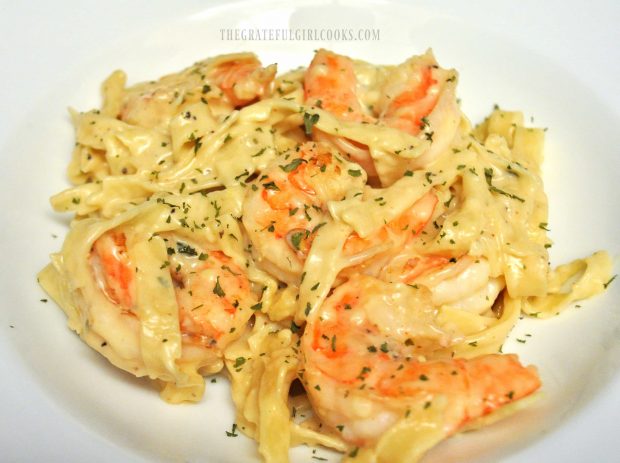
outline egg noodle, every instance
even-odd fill
[[[604,251],[551,270],[548,263],[547,202],[540,174],[545,130],[525,127],[522,113],[496,109],[475,129],[460,110],[456,97],[457,72],[439,67],[430,51],[396,66],[377,66],[319,49],[309,66],[276,77],[276,65],[264,67],[251,53],[217,56],[152,82],[126,87],[125,73],[116,70],[104,83],[102,108],[83,113],[71,111],[77,137],[67,175],[74,186],[52,197],[53,210],[76,214],[62,248],[39,274],[40,284],[67,314],[69,327],[119,369],[158,381],[163,399],[171,403],[200,401],[205,390],[205,377],[226,369],[236,410],[236,428],[257,441],[259,453],[266,462],[287,462],[290,446],[318,445],[341,451],[345,462],[414,462],[439,441],[459,431],[486,424],[520,408],[541,385],[535,368],[522,366],[515,355],[501,354],[501,346],[521,315],[544,318],[557,315],[572,302],[602,292],[610,280],[611,260]]]

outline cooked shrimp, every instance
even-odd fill
[[[398,217],[388,223],[377,232],[370,236],[363,239],[355,233],[351,234],[345,243],[344,252],[347,256],[358,255],[380,247],[382,251],[374,255],[371,262],[365,262],[360,266],[352,267],[345,272],[349,274],[359,271],[369,274],[373,272],[363,272],[368,266],[380,269],[389,262],[392,255],[419,235],[432,218],[438,199],[433,191],[429,191]]]
[[[325,144],[309,142],[300,146],[299,150],[285,159],[279,159],[269,167],[249,191],[244,204],[243,222],[250,238],[258,261],[261,266],[287,283],[298,284],[304,263],[318,229],[331,219],[327,207],[328,201],[343,199],[347,195],[360,194],[366,182],[359,165],[347,162]],[[345,243],[343,254],[348,257],[353,265],[368,257],[405,244],[409,238],[416,235],[429,222],[438,199],[431,191],[399,217],[388,223],[372,236],[363,239],[353,232]]]
[[[178,306],[180,327],[184,348],[183,357],[194,356],[201,351],[209,350],[211,354],[219,355],[228,344],[239,336],[251,316],[251,307],[259,300],[251,289],[251,285],[244,271],[220,250],[212,248],[205,244],[198,245],[170,234],[161,234],[167,243],[168,259],[166,264],[170,270]],[[135,266],[129,257],[125,232],[113,230],[101,236],[93,245],[90,260],[94,275],[104,294],[126,314],[136,317],[135,279]]]
[[[307,104],[319,107],[332,113],[340,119],[354,121],[372,121],[371,116],[364,113],[357,94],[357,80],[354,70],[354,63],[350,58],[322,49],[317,51],[304,77],[305,100]]]
[[[446,70],[439,67],[431,51],[429,51],[423,55],[412,57],[402,64],[394,68],[385,81],[378,106],[380,120],[385,124],[431,141],[431,146],[423,155],[415,159],[409,168],[421,168],[431,163],[448,148],[457,130],[460,120],[460,112],[455,96],[456,72],[452,70]]]
[[[337,288],[321,307],[309,317],[301,342],[302,379],[314,409],[322,422],[340,434],[345,441],[358,446],[370,446],[389,428],[399,420],[433,405],[435,398],[447,401],[442,424],[445,437],[453,434],[474,419],[484,416],[504,405],[529,395],[539,388],[540,382],[534,367],[523,367],[514,355],[487,355],[469,360],[443,358],[433,354],[450,345],[452,336],[435,324],[435,308],[429,291],[424,287],[413,288],[403,283],[389,283],[367,276],[357,276]]]
[[[304,79],[305,102],[314,105],[332,113],[340,119],[358,122],[374,122],[373,116],[365,112],[358,98],[357,80],[354,70],[354,63],[350,58],[322,49],[316,52],[315,56],[307,70]],[[340,150],[348,155],[351,160],[361,165],[371,178],[376,177],[377,173],[371,158],[366,147],[353,141],[339,137],[332,137],[314,128],[313,135],[316,140],[333,143]]]
[[[447,148],[455,134],[460,118],[454,91],[456,72],[441,69],[430,52],[412,58],[391,70],[382,86],[378,103],[371,111],[360,103],[358,95],[358,83],[354,70],[354,62],[350,58],[322,49],[317,52],[306,73],[304,81],[306,103],[323,108],[343,120],[368,123],[381,123],[404,131],[431,141],[431,147],[420,157],[412,161],[410,168],[420,168],[430,163]],[[371,179],[377,175],[368,147],[355,141],[324,134],[315,128],[313,133],[316,139],[332,142],[353,160],[363,166]]]
[[[208,76],[212,78],[214,83],[224,92],[231,104],[235,107],[239,107],[247,105],[266,95],[269,91],[269,87],[275,76],[276,70],[275,64],[263,69],[260,62],[256,57],[251,56],[223,62],[214,67]]]
[[[91,255],[91,264],[98,284],[106,296],[114,303],[119,305],[126,311],[131,311],[135,300],[134,279],[134,272],[127,254],[126,239],[125,235],[119,232],[111,231],[101,236],[94,244]]]
[[[395,258],[380,270],[379,278],[389,282],[401,282],[423,286],[431,292],[433,304],[438,307],[447,306],[477,313],[481,313],[491,308],[505,284],[502,277],[491,277],[489,263],[485,258],[468,256],[450,257],[435,255],[413,255],[406,251]]]
[[[229,112],[236,108],[245,106],[269,94],[272,82],[276,73],[276,65],[271,65],[264,68],[254,54],[242,53],[240,54],[224,55],[200,62],[180,73],[166,76],[156,82],[142,83],[126,90],[125,99],[118,118],[128,123],[149,128],[167,125],[173,116],[183,111],[184,105],[203,102],[209,104],[209,108],[216,114]]]
[[[279,158],[266,169],[263,174],[249,191],[244,204],[243,222],[250,238],[259,264],[285,282],[297,284],[307,255],[317,230],[330,219],[326,203],[331,200],[340,200],[350,191],[361,191],[366,180],[359,166],[346,161],[324,144],[309,142],[300,146],[297,151]]]

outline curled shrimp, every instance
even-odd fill
[[[308,142],[299,147],[297,151],[279,159],[268,168],[249,191],[244,204],[243,222],[252,243],[256,259],[261,266],[287,283],[298,284],[305,260],[318,230],[331,219],[327,205],[329,201],[341,200],[347,195],[361,195],[366,178],[359,165],[346,161],[327,144]],[[352,232],[347,239],[342,250],[351,267],[368,258],[405,244],[410,237],[416,236],[426,225],[430,219],[437,203],[437,196],[430,191],[400,216],[388,223],[371,236],[363,238]]]
[[[170,233],[160,235],[166,243],[168,258],[162,265],[168,267],[174,288],[179,314],[179,323],[183,346],[182,361],[196,360],[210,372],[213,362],[221,358],[223,349],[241,334],[252,313],[251,307],[259,301],[244,271],[225,253],[205,243],[194,243]],[[101,290],[111,302],[117,306],[123,320],[134,325],[138,322],[137,300],[135,291],[136,265],[129,256],[126,231],[112,230],[104,234],[94,242],[90,256],[90,263],[93,274]]]
[[[134,284],[135,274],[133,270],[127,253],[126,238],[124,232],[110,231],[99,238],[93,245],[90,258],[93,271],[98,284],[106,296],[115,304],[119,305],[125,312],[130,312],[134,304],[135,298],[135,291]]]
[[[366,114],[358,97],[357,82],[353,61],[349,58],[320,48],[316,53],[304,76],[305,102],[330,112],[339,118],[345,120],[359,122],[372,120],[371,114]]]
[[[384,83],[378,107],[380,120],[387,125],[397,128],[416,136],[425,138],[431,142],[430,147],[424,154],[414,160],[409,168],[421,168],[431,163],[440,155],[447,150],[457,130],[460,120],[460,112],[456,99],[455,91],[457,75],[455,71],[440,68],[431,51],[427,51],[424,55],[414,56],[392,70]]]
[[[428,150],[409,164],[407,168],[420,168],[429,164],[447,149],[456,132],[460,119],[460,114],[454,93],[456,73],[440,68],[431,52],[411,58],[404,63],[389,70],[387,76],[382,81],[377,104],[367,107],[360,102],[359,89],[360,85],[355,73],[355,62],[347,57],[322,49],[317,51],[305,75],[304,82],[306,103],[323,108],[343,120],[367,124],[378,123],[399,129],[431,142]],[[356,141],[323,133],[316,128],[313,133],[316,139],[331,142],[356,162],[363,166],[372,180],[378,175],[368,147]]]
[[[354,69],[354,63],[350,58],[321,49],[317,51],[314,58],[308,68],[304,77],[305,102],[330,112],[342,120],[357,122],[369,122],[373,121],[372,115],[366,112],[358,97],[357,82]],[[329,136],[314,128],[313,135],[317,140],[331,142],[340,150],[348,155],[351,160],[361,165],[371,178],[378,175],[366,147],[351,140]]]
[[[356,260],[362,263],[354,265],[343,272],[343,276],[350,275],[360,272],[372,275],[378,274],[392,260],[392,256],[419,236],[429,223],[436,209],[438,199],[434,191],[429,191],[399,216],[388,222],[376,232],[366,238],[362,238],[354,232],[347,239],[344,246],[344,256],[356,256]],[[365,260],[361,256],[368,256]]]
[[[307,142],[293,152],[279,158],[266,169],[263,174],[249,191],[244,203],[243,222],[251,241],[258,263],[271,273],[287,283],[297,283],[315,235],[319,228],[331,220],[327,208],[327,202],[331,200],[341,200],[349,191],[361,191],[365,182],[360,167],[344,160],[338,153],[321,143]]]
[[[467,360],[441,357],[441,349],[450,345],[453,335],[435,324],[436,311],[429,291],[423,287],[414,288],[403,283],[387,283],[369,276],[358,275],[337,288],[318,310],[309,316],[301,342],[302,379],[314,410],[324,424],[341,435],[344,440],[356,446],[371,446],[387,430],[398,421],[421,412],[435,403],[444,401],[441,425],[445,438],[475,419],[484,416],[509,403],[527,396],[539,388],[540,383],[535,368],[522,366],[515,355],[487,355]]]
[[[276,72],[276,64],[263,67],[255,55],[248,53],[223,55],[200,62],[179,73],[166,76],[158,81],[139,84],[126,90],[124,99],[117,118],[128,123],[148,128],[166,126],[173,116],[183,111],[186,106],[193,103],[206,103],[214,114],[226,114],[233,110],[247,105],[267,96],[270,92]]]
[[[209,74],[213,81],[222,91],[235,108],[245,106],[259,99],[264,96],[269,92],[269,88],[275,76],[276,70],[275,65],[271,65],[265,68],[261,67],[261,63],[255,56],[249,56],[229,60],[219,63]]]
[[[378,275],[382,280],[390,282],[402,282],[424,287],[430,291],[433,304],[438,307],[443,306],[480,314],[491,308],[505,285],[503,277],[492,277],[489,262],[483,257],[475,257],[467,255],[456,257],[451,257],[440,255],[419,255],[414,253],[406,252],[395,257],[381,269]]]

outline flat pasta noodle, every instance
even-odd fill
[[[549,292],[545,296],[525,298],[523,310],[526,314],[538,318],[546,318],[557,315],[562,311],[566,309],[568,305],[575,301],[586,299],[604,291],[610,279],[612,268],[612,260],[606,252],[597,252],[583,259],[578,259],[570,263],[559,266],[551,273],[549,284]]]
[[[440,67],[431,50],[397,65],[379,66],[320,49],[308,67],[276,75],[276,65],[263,66],[253,53],[222,55],[200,61],[178,73],[128,87],[125,72],[115,71],[102,83],[102,108],[85,112],[70,110],[77,140],[66,172],[72,186],[50,198],[54,211],[75,213],[62,249],[38,275],[38,282],[66,313],[69,328],[114,365],[134,375],[148,377],[161,386],[161,398],[171,403],[200,401],[205,390],[204,376],[226,371],[237,416],[233,428],[258,441],[258,453],[265,462],[289,462],[289,447],[300,445],[321,446],[343,453],[343,462],[415,462],[439,442],[459,432],[484,426],[520,410],[536,399],[540,381],[534,368],[521,365],[515,355],[501,353],[503,344],[522,314],[537,318],[556,316],[576,301],[602,293],[612,281],[612,261],[604,250],[553,269],[549,267],[548,204],[541,176],[545,130],[525,126],[522,112],[495,108],[481,124],[473,127],[460,109],[456,95],[458,72]]]

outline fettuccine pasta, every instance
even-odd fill
[[[481,426],[523,408],[541,385],[536,368],[522,365],[515,354],[501,354],[502,345],[521,315],[544,318],[558,314],[573,302],[602,292],[611,280],[611,260],[604,251],[551,270],[548,263],[547,202],[541,177],[545,131],[525,126],[522,113],[496,108],[482,124],[472,127],[456,102],[457,71],[440,67],[430,51],[396,66],[377,66],[319,49],[308,67],[276,76],[276,65],[265,66],[251,53],[224,55],[202,61],[177,74],[127,88],[125,73],[116,70],[104,83],[102,108],[83,113],[71,111],[77,139],[67,174],[73,186],[51,198],[54,210],[76,214],[63,246],[39,276],[40,283],[67,314],[69,327],[114,365],[138,377],[146,376],[160,384],[162,398],[171,403],[200,401],[205,391],[205,377],[226,370],[236,411],[236,427],[258,442],[258,451],[265,462],[287,462],[290,447],[302,444],[327,447],[343,453],[343,461],[409,463],[419,460],[428,449],[457,432]]]

